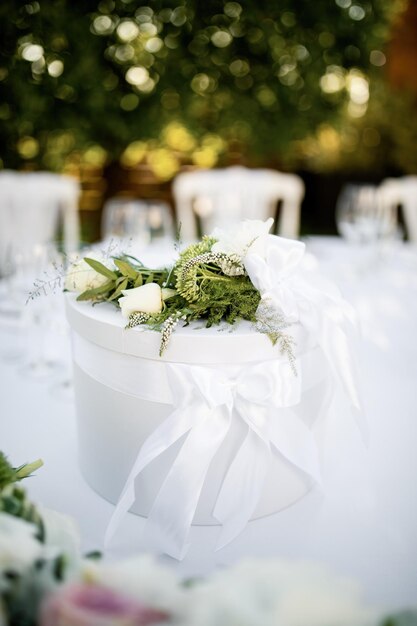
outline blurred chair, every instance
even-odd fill
[[[299,233],[301,205],[304,194],[304,184],[297,175],[282,173],[267,169],[250,169],[239,165],[223,169],[203,170],[181,173],[174,179],[173,190],[178,222],[181,226],[181,235],[184,240],[194,239],[201,234],[208,234],[217,226],[228,227],[243,219],[265,219],[276,216],[278,203],[281,204],[277,230],[280,235],[291,238],[297,238]]]
[[[399,178],[387,178],[380,184],[379,188],[380,200],[382,205],[387,211],[391,210],[397,215],[398,209],[401,208],[404,223],[408,239],[413,242],[417,242],[417,176],[406,176]]]
[[[63,247],[65,252],[69,253],[77,249],[79,238],[78,200],[80,192],[79,183],[74,179],[67,176],[43,172],[29,173],[9,171],[0,171],[0,265],[4,263],[9,253],[16,249],[27,250],[38,244],[43,245],[53,242],[58,236],[62,238]],[[60,232],[62,228],[62,237]]]

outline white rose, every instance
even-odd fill
[[[105,284],[109,279],[103,275],[96,272],[93,268],[88,265],[84,259],[81,259],[72,264],[66,274],[64,286],[66,290],[81,293],[87,290],[99,287]],[[96,258],[101,262],[103,262],[103,259]],[[92,254],[89,258],[95,258]]]
[[[265,221],[257,220],[246,220],[242,222],[233,230],[226,231],[216,228],[213,232],[211,236],[218,240],[212,247],[213,252],[218,253],[235,254],[242,258],[247,254],[248,250],[262,255],[263,248],[265,247],[268,234],[274,220],[271,218]]]
[[[74,520],[69,516],[53,510],[39,506],[38,510],[41,516],[43,522],[45,533],[45,545],[52,547],[65,555],[67,559],[67,567],[76,567],[81,560],[80,534]]]
[[[163,304],[162,293],[161,287],[155,283],[149,283],[139,287],[122,291],[123,295],[119,300],[119,303],[123,316],[128,319],[130,315],[135,312],[147,313],[151,314],[161,312]]]

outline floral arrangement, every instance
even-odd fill
[[[309,563],[269,560],[250,560],[220,571],[208,578],[182,582],[171,568],[158,564],[152,557],[144,555],[117,562],[107,562],[96,555],[82,557],[79,546],[79,537],[73,521],[58,513],[38,507],[29,502],[25,491],[18,483],[41,465],[41,461],[15,469],[0,452],[0,626],[121,626],[232,626],[236,624],[253,626],[417,626],[417,613],[410,611],[385,619],[362,601],[359,587],[353,581],[334,576],[326,567]]]
[[[266,333],[274,344],[280,341],[280,349],[287,354],[293,365],[294,361],[292,337],[283,332],[291,323],[282,312],[262,296],[249,277],[246,265],[246,259],[249,253],[261,253],[274,220],[270,219],[265,222],[254,220],[244,221],[233,233],[217,229],[209,236],[204,236],[201,241],[184,249],[172,267],[152,270],[130,255],[113,256],[111,266],[108,260],[86,257],[71,266],[66,276],[65,290],[78,292],[78,301],[111,302],[119,306],[122,314],[127,320],[127,329],[143,324],[161,333],[160,355],[166,349],[173,331],[178,323],[188,324],[196,320],[204,320],[208,328],[223,321],[233,325],[239,318],[255,323],[257,331]]]

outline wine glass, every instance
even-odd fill
[[[3,360],[10,361],[17,361],[24,356],[28,344],[27,335],[30,324],[31,314],[30,310],[26,307],[26,303],[29,291],[35,277],[35,273],[38,269],[37,260],[42,246],[25,246],[19,240],[9,241],[3,260],[2,267],[0,309],[0,330],[2,334],[0,353]]]
[[[377,187],[373,185],[359,185],[349,184],[344,187],[341,192],[337,201],[336,210],[336,220],[339,233],[351,244],[368,244],[373,243],[378,239],[381,234],[383,225],[383,213],[378,193]]]
[[[349,184],[343,188],[337,202],[336,209],[336,219],[338,231],[355,252],[355,258],[352,267],[354,271],[365,272],[371,269],[377,269],[386,255],[387,242],[389,247],[398,237],[397,215],[395,208],[386,206],[382,201],[378,186],[366,184],[362,185]]]
[[[30,351],[25,362],[20,369],[22,375],[39,379],[46,378],[58,372],[61,367],[60,361],[54,353],[55,338],[53,333],[56,317],[60,314],[52,303],[53,299],[59,295],[65,270],[62,253],[58,250],[55,244],[49,243],[47,244],[37,244],[25,253],[24,257],[22,281],[19,287],[22,295],[25,299],[25,305],[30,317],[30,325],[28,330]]]
[[[159,200],[141,200],[125,198],[112,198],[104,205],[102,223],[102,235],[104,240],[117,240],[123,243],[129,243],[137,248],[145,247],[151,244],[172,242],[174,238],[174,225],[170,207],[166,202]]]

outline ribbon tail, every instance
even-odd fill
[[[306,288],[303,295],[309,303],[309,311],[301,311],[301,323],[316,337],[328,362],[334,378],[338,380],[351,402],[355,421],[365,443],[369,442],[369,433],[367,424],[363,414],[357,380],[356,365],[352,348],[356,335],[356,331],[351,307],[346,302],[335,300],[335,297]]]
[[[150,539],[156,539],[157,546],[165,553],[179,560],[183,558],[188,548],[186,542],[205,480],[210,464],[222,443],[229,429],[231,416],[229,410],[224,406],[215,409],[203,408],[204,412],[190,431],[156,498],[147,522],[146,532]]]
[[[182,408],[174,410],[171,414],[146,440],[142,446],[133,465],[106,530],[104,541],[105,547],[109,544],[121,521],[135,501],[135,480],[145,467],[177,441],[187,432],[192,428],[195,414],[195,407],[192,405],[186,409]]]
[[[321,486],[322,482],[318,451],[316,443],[313,435],[309,428],[305,425],[291,409],[287,409],[276,412],[272,417],[269,424],[269,439],[274,446],[288,461],[308,475],[317,483]]]
[[[227,473],[214,509],[214,516],[223,525],[217,545],[216,550],[223,548],[241,533],[252,516],[261,495],[271,460],[271,451],[269,443],[261,438],[250,426],[247,435]]]
[[[335,377],[340,381],[351,401],[352,407],[352,413],[362,438],[365,444],[369,445],[369,429],[363,413],[362,404],[357,383],[356,368],[349,339],[349,331],[342,326],[346,325],[332,319],[329,314],[324,314],[323,327],[319,335],[321,346],[328,361]]]

